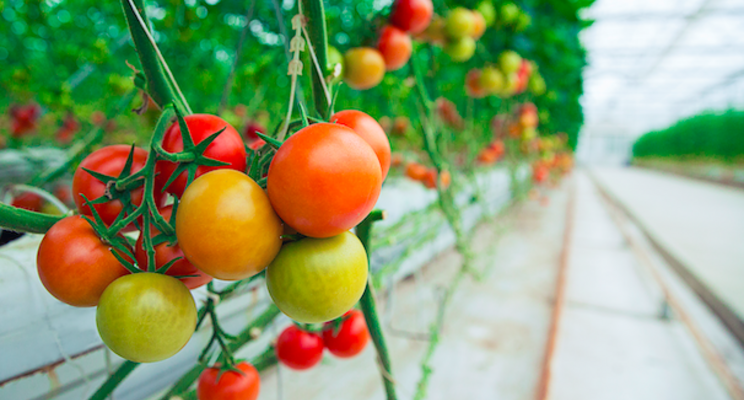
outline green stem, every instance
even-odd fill
[[[45,233],[53,225],[65,216],[55,216],[26,210],[10,206],[6,204],[0,203],[0,228],[19,232],[32,233]]]
[[[368,279],[367,285],[359,303],[363,312],[371,337],[377,351],[382,376],[387,396],[387,400],[397,400],[397,395],[395,389],[395,383],[392,377],[392,366],[386,342],[380,321],[377,309],[373,286],[370,279]],[[375,210],[363,221],[356,227],[356,232],[367,253],[368,263],[371,251],[370,246],[372,226],[374,222],[384,219],[384,212],[380,210]]]
[[[147,85],[148,93],[152,98],[161,108],[166,104],[172,103],[177,105],[181,111],[183,110],[190,115],[190,109],[184,98],[179,95],[180,90],[175,87],[176,83],[171,80],[166,73],[165,66],[161,64],[157,50],[150,41],[144,27],[142,27],[137,15],[130,5],[130,1],[135,5],[137,10],[143,21],[147,22],[147,17],[144,6],[144,0],[121,0],[123,8],[134,44],[147,80]]]
[[[111,375],[109,377],[99,389],[91,396],[89,400],[103,400],[111,394],[116,388],[139,364],[139,363],[127,360],[119,366],[117,370]]]
[[[251,331],[255,328],[263,329],[275,319],[279,315],[280,311],[275,305],[271,304],[267,310],[252,322],[238,334],[236,340],[229,342],[228,347],[231,352],[235,352],[254,339]],[[168,400],[176,396],[180,396],[187,392],[192,385],[198,378],[201,373],[206,367],[202,364],[196,364],[194,367],[182,376],[162,398],[164,400]],[[273,349],[270,349],[273,354]]]
[[[328,55],[327,51],[328,45],[326,23],[324,9],[323,0],[301,0],[304,15],[307,16],[307,24],[306,29],[311,43],[322,71],[326,72],[328,61]],[[323,87],[325,76],[319,75],[317,68],[311,68],[312,72],[312,90],[315,109],[318,115],[325,120],[329,119],[330,105],[326,97]]]

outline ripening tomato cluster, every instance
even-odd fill
[[[474,98],[482,98],[489,95],[508,97],[522,93],[529,88],[536,95],[542,95],[546,89],[544,80],[540,75],[534,62],[521,58],[516,52],[508,50],[499,54],[498,65],[488,65],[481,69],[472,69],[466,74],[465,87],[467,95]]]
[[[439,186],[443,189],[447,189],[451,183],[451,175],[449,171],[444,170],[439,174],[436,168],[429,168],[417,162],[410,162],[406,164],[405,173],[407,177],[415,181],[418,181],[424,184],[424,186],[430,189],[434,189]]]
[[[410,130],[411,126],[410,119],[406,116],[397,116],[393,119],[387,116],[382,116],[379,120],[380,125],[384,131],[390,134],[398,136],[404,136]]]
[[[134,362],[155,362],[172,356],[188,342],[196,323],[196,308],[189,290],[202,286],[213,279],[238,280],[249,278],[266,269],[266,285],[276,305],[294,320],[305,323],[322,323],[339,317],[355,305],[365,289],[368,274],[367,255],[359,239],[349,231],[373,210],[390,165],[390,146],[385,132],[376,120],[361,111],[345,110],[332,115],[330,123],[313,123],[290,136],[277,150],[266,174],[266,191],[247,175],[247,153],[241,135],[223,119],[212,115],[197,114],[184,117],[193,145],[210,140],[200,156],[223,164],[192,165],[160,160],[154,164],[153,202],[163,220],[175,227],[175,235],[162,235],[156,223],[151,224],[148,238],[143,228],[134,246],[123,253],[102,240],[85,215],[108,227],[122,220],[144,202],[144,186],[131,190],[117,190],[116,183],[147,166],[148,152],[140,148],[118,145],[104,147],[86,156],[74,174],[72,188],[79,215],[66,217],[51,227],[42,240],[37,255],[38,274],[46,289],[61,302],[80,307],[97,306],[96,321],[102,340],[115,353]],[[165,131],[161,148],[172,154],[184,151],[184,137],[177,121]],[[131,263],[147,272],[150,259],[155,261],[154,270],[168,267],[165,274],[149,272],[131,273],[121,262]],[[122,229],[122,233],[143,227],[142,215]],[[166,205],[167,193],[179,200],[177,205]],[[296,240],[283,242],[282,234],[293,233]],[[149,256],[144,242],[151,242],[155,253]]]
[[[75,134],[79,131],[81,127],[80,123],[72,112],[68,112],[65,117],[61,125],[55,134],[57,141],[63,144],[67,144],[71,142]]]
[[[429,26],[418,38],[436,45],[443,47],[445,53],[455,62],[463,62],[467,61],[474,55],[476,48],[476,42],[484,34],[489,23],[484,16],[479,10],[470,10],[463,7],[456,7],[448,12],[446,17],[435,16],[432,22]]]
[[[346,313],[339,319],[325,323],[320,333],[304,330],[295,325],[288,326],[278,337],[275,346],[276,358],[284,365],[295,370],[306,370],[312,368],[320,362],[325,348],[335,356],[341,358],[351,358],[361,353],[367,345],[370,337],[363,313],[354,309]]]
[[[531,16],[512,2],[505,2],[501,4],[497,10],[494,6],[492,0],[482,0],[476,8],[486,19],[489,25],[492,24],[500,29],[504,28],[508,28],[518,32],[523,31],[533,23]]]
[[[14,105],[10,107],[10,113],[12,121],[11,126],[11,136],[15,138],[19,138],[36,130],[38,120],[41,115],[41,107],[35,103],[31,103],[26,105]]]
[[[376,48],[366,47],[358,47],[348,50],[343,57],[344,80],[351,87],[358,90],[365,90],[377,86],[382,80],[386,71],[395,71],[406,65],[412,54],[412,44],[411,35],[420,33],[428,27],[433,13],[433,5],[431,0],[397,0],[393,6],[388,25],[384,25],[380,30]],[[337,58],[336,54],[329,54],[331,59]]]
[[[505,153],[505,145],[503,141],[499,139],[496,139],[478,153],[477,159],[481,164],[486,165],[491,165],[497,162],[502,158]]]

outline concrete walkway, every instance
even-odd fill
[[[663,298],[658,288],[648,275],[611,218],[594,185],[586,175],[579,172],[576,178],[576,197],[574,226],[567,273],[566,298],[559,324],[556,352],[551,364],[553,372],[549,392],[551,400],[706,400],[729,399],[727,393],[702,356],[694,340],[683,324],[673,317],[669,319],[662,315]]]
[[[646,228],[700,280],[740,317],[744,320],[744,190],[713,184],[665,173],[636,168],[607,169],[599,168],[592,171],[600,183],[604,187],[644,224]]]

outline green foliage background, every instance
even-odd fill
[[[119,3],[88,0],[0,0],[0,61],[4,66],[0,71],[0,111],[15,103],[40,102],[45,112],[35,143],[45,142],[60,124],[66,111],[73,111],[87,129],[92,111],[106,109],[132,86],[130,65],[139,66]],[[478,44],[476,55],[466,63],[454,64],[437,47],[423,46],[436,68],[432,93],[452,99],[462,114],[473,115],[476,128],[487,132],[491,116],[517,102],[534,101],[541,110],[541,131],[545,134],[567,132],[574,148],[584,117],[578,100],[582,93],[581,69],[585,64],[585,53],[578,39],[578,32],[590,23],[579,18],[579,10],[590,5],[593,0],[523,0],[514,2],[531,15],[533,24],[520,34],[503,27],[489,28]],[[156,39],[195,112],[215,113],[233,61],[250,2],[241,0],[148,0],[147,12],[152,22]],[[289,21],[296,8],[295,0],[275,0],[282,12],[281,24],[273,1],[256,1],[228,105],[247,104],[249,116],[259,110],[268,111],[270,128],[284,116],[290,81],[286,73],[287,61],[282,33],[291,25]],[[467,70],[496,62],[498,54],[505,49],[514,49],[525,57],[536,61],[548,87],[548,92],[537,99],[525,94],[512,99],[505,105],[496,97],[476,101],[470,107],[463,86]],[[361,45],[374,45],[376,28],[382,24],[389,12],[391,0],[341,0],[326,2],[330,42],[341,51]],[[342,85],[337,108],[359,107],[376,117],[405,115],[412,117],[417,114],[412,97],[412,84],[404,83],[411,71],[404,69],[387,74],[383,83],[374,89],[359,92]],[[117,119],[118,131],[111,140],[129,139],[142,143],[149,134],[152,117],[128,114]],[[476,0],[436,0],[435,13],[446,14],[446,9],[458,6],[476,8]],[[7,132],[7,110],[0,128]],[[493,0],[497,9],[503,1]],[[232,123],[246,123],[233,118]]]
[[[638,139],[633,147],[633,156],[638,158],[649,157],[660,157],[684,160],[697,159],[716,160],[726,162],[744,162],[744,111],[730,110],[720,113],[708,112],[682,120],[669,128],[658,131],[649,132]]]

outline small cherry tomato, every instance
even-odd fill
[[[486,21],[483,15],[479,11],[475,10],[471,12],[473,16],[473,29],[470,36],[477,41],[484,34],[487,26]]]
[[[221,371],[219,367],[206,368],[200,375],[197,386],[197,396],[198,400],[257,400],[260,389],[260,375],[256,369],[252,364],[245,362],[240,362],[234,366],[243,373],[239,373],[231,370]]]
[[[339,124],[317,123],[304,128],[287,139],[277,151],[272,161],[268,172],[267,191],[273,207],[282,220],[304,235],[318,238],[331,237],[350,229],[363,220],[373,208],[379,196],[382,180],[380,162],[372,148],[352,129]]]
[[[81,162],[73,177],[72,188],[75,203],[81,214],[92,216],[91,210],[85,203],[83,195],[92,201],[107,194],[107,185],[88,173],[85,169],[91,170],[108,176],[117,177],[123,170],[132,148],[126,145],[115,145],[102,148],[92,153]],[[110,225],[122,211],[124,205],[118,198],[101,204],[94,204],[95,209],[105,224]],[[131,173],[137,172],[145,166],[148,154],[144,149],[134,147]],[[143,196],[143,186],[130,192],[131,200],[135,207],[141,204]],[[161,192],[160,187],[156,185],[154,192],[156,205],[161,206],[164,200],[164,196]],[[125,230],[130,231],[135,229],[134,224],[130,224]]]
[[[433,13],[433,5],[431,0],[397,0],[394,5],[390,16],[390,20],[392,24],[404,31],[414,34],[422,32],[426,29],[431,21]]]
[[[428,188],[429,189],[434,189],[436,188],[437,180],[437,175],[438,177],[437,170],[434,168],[430,168],[432,169],[428,169],[423,181],[424,186]]]
[[[520,68],[522,64],[522,59],[520,55],[514,51],[510,50],[506,50],[501,53],[498,60],[500,69],[507,75],[517,72]]]
[[[467,95],[474,98],[482,98],[486,96],[488,92],[481,84],[482,71],[477,69],[472,69],[467,73],[465,87]]]
[[[385,132],[377,121],[369,115],[361,111],[353,110],[346,110],[335,113],[330,119],[330,122],[340,124],[348,127],[355,131],[358,135],[368,143],[375,153],[379,161],[381,168],[383,181],[386,177],[390,167],[390,160],[391,150],[389,141]]]
[[[406,165],[406,175],[411,179],[417,181],[422,181],[426,177],[427,171],[427,167],[417,163],[413,162]]]
[[[266,128],[262,126],[262,125],[255,121],[249,121],[244,130],[244,135],[247,143],[252,143],[258,140],[261,140],[257,134],[257,133],[266,134]]]
[[[411,56],[412,50],[412,45],[410,36],[402,30],[390,25],[385,25],[381,31],[377,46],[377,48],[383,57],[387,71],[392,71],[400,69],[407,63]]]
[[[385,61],[382,55],[377,49],[366,47],[361,47],[348,50],[344,56],[344,62],[345,66],[344,79],[347,84],[352,88],[358,90],[365,90],[377,86],[383,79],[385,72]]]
[[[497,94],[501,92],[504,88],[505,80],[503,73],[495,67],[485,67],[482,72],[479,78],[479,82],[481,87],[489,93],[493,94]]]
[[[89,223],[81,216],[69,216],[55,223],[46,233],[39,246],[37,254],[37,268],[41,282],[54,297],[63,302],[76,307],[91,307],[97,305],[102,294],[107,287],[118,278],[129,273],[109,250],[110,246],[103,243]]]
[[[162,274],[143,272],[124,276],[111,283],[102,294],[96,313],[96,324],[101,338],[106,346],[119,356],[131,361],[144,363],[161,361],[174,355],[186,345],[194,331],[197,319],[196,305],[191,294],[186,286],[176,279]]]
[[[476,44],[473,38],[469,37],[464,37],[448,42],[443,51],[455,62],[464,62],[470,59],[475,52]]]
[[[496,10],[491,1],[489,0],[483,0],[477,5],[476,10],[480,13],[484,20],[487,26],[490,26],[495,21],[496,17]]]
[[[340,80],[344,75],[344,58],[338,49],[332,46],[328,46],[328,67],[330,71],[335,73],[336,68],[338,68],[338,75],[333,80],[334,83]]]
[[[205,174],[193,182],[184,193],[177,211],[176,222],[176,234],[180,248],[190,262],[202,271],[216,278],[226,280],[238,280],[247,278],[260,272],[275,258],[281,246],[282,223],[274,211],[263,189],[245,174],[232,170],[217,170]]]
[[[321,360],[323,355],[324,345],[323,339],[317,334],[305,331],[300,329],[295,325],[291,325],[284,330],[277,339],[276,350],[277,359],[284,365],[295,370],[306,370],[318,364]]]
[[[155,262],[156,268],[162,267],[175,258],[181,257],[181,259],[173,263],[166,273],[166,275],[173,276],[198,275],[195,277],[188,277],[178,278],[190,289],[194,289],[209,283],[212,279],[212,277],[201,271],[188,261],[177,243],[171,245],[165,242],[154,246],[155,254]],[[144,232],[141,232],[135,245],[135,255],[138,265],[142,270],[146,271],[148,266],[148,257],[144,247]],[[172,205],[168,205],[160,209],[159,212],[166,221],[170,221],[172,212]],[[159,230],[153,225],[151,227],[151,237],[155,237],[159,234]]]
[[[344,319],[338,328],[335,327],[333,322],[326,323],[323,332],[323,341],[327,349],[336,356],[342,358],[348,358],[356,356],[363,351],[368,342],[370,337],[364,316],[362,312],[358,310],[352,310],[343,315]]]
[[[230,164],[223,166],[199,166],[194,177],[198,177],[210,171],[221,169],[230,169],[245,172],[247,154],[240,134],[229,124],[221,118],[213,115],[203,114],[195,114],[184,117],[194,144],[198,144],[210,136],[225,128],[223,132],[207,147],[203,155],[209,158]],[[162,145],[163,149],[169,152],[179,152],[183,150],[182,136],[179,124],[175,121],[165,133]],[[177,164],[166,161],[158,161],[156,170],[161,187],[165,185],[175,171]],[[166,189],[166,191],[179,197],[183,194],[187,183],[187,171],[183,171]]]
[[[319,323],[329,321],[342,315],[357,303],[364,291],[367,283],[368,268],[366,252],[358,238],[350,232],[344,232],[339,235],[325,239],[307,238],[285,244],[280,252],[267,269],[266,280],[268,290],[277,307],[295,321],[306,323]]]
[[[36,212],[41,211],[44,201],[42,197],[35,193],[29,192],[25,192],[13,198],[11,205],[14,207]]]
[[[446,19],[446,31],[449,37],[453,39],[459,39],[473,36],[475,28],[475,17],[472,11],[462,7],[456,7],[449,12]]]

